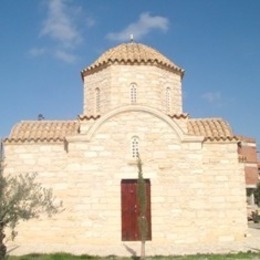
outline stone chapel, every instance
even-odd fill
[[[121,44],[106,51],[93,63],[81,71],[84,89],[83,113],[74,120],[51,120],[21,121],[14,126],[8,138],[4,139],[5,161],[5,174],[37,172],[39,181],[44,185],[52,188],[55,196],[63,202],[64,211],[51,218],[43,216],[39,219],[20,223],[16,240],[9,245],[14,248],[12,254],[24,254],[32,252],[68,252],[76,254],[111,255],[124,255],[139,254],[140,240],[137,221],[138,207],[136,200],[136,189],[138,172],[137,165],[138,156],[142,158],[147,197],[148,240],[146,244],[147,255],[163,255],[204,252],[212,252],[218,248],[224,251],[230,249],[233,244],[242,242],[247,231],[246,198],[246,189],[244,165],[239,159],[238,149],[239,137],[235,135],[227,122],[220,118],[193,118],[183,111],[182,100],[182,81],[185,71],[155,49],[140,43],[130,42]]]

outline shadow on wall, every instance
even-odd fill
[[[124,245],[124,246],[126,249],[132,256],[131,258],[135,260],[139,259],[139,257],[137,255],[136,251],[129,247],[125,244]]]

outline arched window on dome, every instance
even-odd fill
[[[137,136],[133,136],[131,140],[131,150],[132,158],[138,158],[139,156],[139,138]]]
[[[167,87],[165,91],[165,99],[166,109],[166,113],[170,113],[171,112],[172,96],[171,88],[169,87]]]
[[[99,114],[100,112],[100,90],[101,89],[97,88],[95,90],[95,110],[96,114]]]
[[[137,85],[134,83],[133,82],[130,86],[130,98],[131,104],[135,104],[137,100]]]

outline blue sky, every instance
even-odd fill
[[[83,112],[82,93],[83,89],[80,71],[89,65],[107,49],[129,40],[129,34],[133,33],[136,41],[146,44],[158,50],[185,70],[185,76],[183,81],[184,109],[192,117],[221,117],[227,120],[235,133],[256,138],[260,145],[260,128],[259,111],[260,83],[260,0],[141,0],[135,1],[123,0],[58,0],[26,1],[2,0],[0,9],[0,137],[6,137],[15,123],[21,120],[35,120],[40,112],[47,119],[74,119]]]

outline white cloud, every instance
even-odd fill
[[[95,23],[94,19],[85,16],[83,11],[81,7],[76,5],[72,0],[45,0],[44,4],[46,8],[46,16],[42,24],[42,27],[39,34],[41,37],[41,39],[45,38],[46,42],[43,48],[33,48],[29,50],[29,54],[34,57],[37,57],[45,54],[50,55],[62,61],[69,63],[73,63],[77,58],[76,54],[75,56],[76,49],[83,40],[82,33],[81,29],[93,27]],[[81,26],[85,24],[85,28]]]
[[[107,36],[108,39],[118,41],[123,41],[128,40],[130,35],[132,34],[134,35],[134,39],[139,40],[153,30],[157,29],[158,30],[165,32],[167,31],[169,26],[169,22],[167,18],[159,16],[152,16],[147,12],[141,14],[138,21],[134,23],[129,24],[127,27],[120,32],[116,33],[108,33]]]
[[[89,28],[94,26],[96,22],[92,17],[87,17],[86,19],[86,23]]]
[[[46,49],[44,48],[31,48],[33,49],[29,50],[29,54],[34,57],[36,57],[44,55],[46,53]]]
[[[57,50],[54,54],[56,58],[58,58],[60,60],[64,61],[68,63],[72,63],[76,61],[77,58],[76,55],[60,50]]]
[[[210,103],[219,103],[221,100],[221,93],[219,92],[207,92],[201,95],[201,97],[205,100]]]
[[[65,48],[73,48],[77,46],[82,40],[81,34],[80,33],[73,18],[80,10],[80,9],[68,5],[68,0],[48,0],[48,12],[47,17],[43,24],[43,27],[40,33],[41,36],[48,36],[52,39],[55,40]]]

